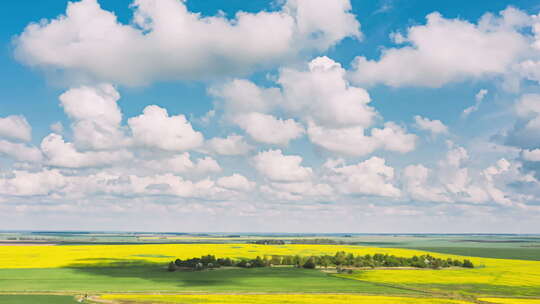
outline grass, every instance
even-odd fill
[[[381,286],[375,283],[358,281],[336,277],[316,270],[310,270],[280,267],[272,268],[238,269],[225,269],[197,272],[167,272],[163,267],[151,266],[141,266],[139,267],[89,268],[73,269],[60,268],[42,269],[0,269],[0,291],[9,292],[69,291],[78,292],[207,292],[279,292],[283,293],[296,292],[337,292],[379,294],[418,294],[417,292],[396,288]]]
[[[540,304],[540,299],[534,299],[514,298],[481,298],[480,300],[493,303],[510,304]]]
[[[0,303],[5,304],[26,304],[30,303],[49,304],[72,304],[79,303],[71,296],[47,295],[0,295]]]
[[[533,260],[540,261],[540,247],[524,247],[504,248],[482,247],[420,247],[412,249],[423,250],[438,253],[461,255],[466,256],[483,257],[487,258],[510,259]]]
[[[349,304],[353,303],[376,304],[393,304],[397,303],[412,304],[454,304],[471,303],[457,300],[430,298],[418,298],[400,297],[378,296],[354,295],[333,294],[321,295],[291,294],[285,295],[126,295],[119,294],[117,295],[106,295],[101,297],[104,299],[122,301],[129,303],[176,303],[189,304],[194,303],[217,304],[235,304],[239,303],[248,304]]]
[[[341,277],[396,286],[406,286],[428,291],[457,292],[479,295],[533,296],[540,296],[540,279],[539,262],[495,259],[482,259],[475,262],[486,262],[476,269],[469,269],[457,268],[440,270],[422,269],[401,270],[385,269],[359,271],[352,274],[340,275]]]

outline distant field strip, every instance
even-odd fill
[[[5,304],[74,304],[78,303],[73,296],[65,295],[0,295],[0,303]]]
[[[540,304],[540,299],[533,299],[513,298],[482,298],[478,300],[492,303],[511,304]]]
[[[540,247],[529,247],[507,248],[479,247],[419,247],[410,249],[422,250],[439,253],[460,255],[491,258],[510,259],[533,260],[540,261]]]
[[[129,295],[115,294],[102,296],[103,299],[119,301],[119,303],[176,303],[189,304],[194,303],[217,304],[236,304],[240,303],[245,304],[349,304],[353,303],[378,304],[395,304],[400,303],[409,304],[458,304],[471,303],[463,301],[448,299],[399,297],[381,296],[350,295],[330,294],[320,294],[316,295],[300,294],[274,295],[173,295]]]

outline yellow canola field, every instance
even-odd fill
[[[253,258],[257,256],[272,255],[309,255],[332,254],[341,250],[361,255],[379,253],[407,257],[417,255],[426,254],[426,252],[416,250],[339,245],[279,245],[233,244],[161,244],[145,245],[74,245],[52,246],[0,246],[0,268],[53,268],[75,266],[104,266],[120,262],[157,262],[164,263],[179,258],[185,259],[210,254],[220,257],[243,258]],[[374,282],[396,284],[485,284],[503,286],[521,286],[531,288],[540,288],[540,261],[511,260],[505,259],[470,258],[477,268],[471,269],[458,268],[439,270],[428,270],[424,269],[412,270],[389,270],[381,269],[364,271],[345,276],[350,278]],[[435,256],[445,258],[458,256],[429,253]]]
[[[109,300],[125,301],[131,303],[181,303],[185,304],[194,303],[217,304],[234,304],[238,303],[247,304],[352,304],[356,303],[371,304],[394,304],[398,303],[403,304],[460,304],[471,303],[457,300],[432,298],[422,298],[400,297],[333,294],[319,294],[315,295],[301,294],[271,295],[266,294],[262,295],[169,295],[128,295],[114,294],[101,296],[102,299]]]
[[[344,277],[373,282],[393,284],[461,284],[465,285],[472,284],[482,284],[504,286],[516,286],[533,287],[538,286],[540,291],[540,261],[534,261],[501,259],[471,258],[475,265],[475,269],[455,268],[441,270],[421,269],[414,269],[405,271],[401,270],[387,269],[380,269],[372,271],[366,271],[355,273],[351,275],[341,275]]]
[[[511,304],[540,304],[540,299],[530,299],[510,298],[480,298],[479,300],[492,303]]]
[[[274,255],[301,255],[305,256],[327,254],[333,255],[338,251],[344,251],[362,255],[378,253],[407,257],[417,255],[426,254],[426,252],[414,250],[340,245],[266,245],[244,244],[143,244],[141,245],[69,245],[47,246],[0,246],[0,268],[56,268],[76,265],[97,266],[112,263],[126,261],[167,262],[179,258],[183,259],[197,257],[203,255],[212,254],[218,257],[243,258],[253,258],[257,256]],[[440,254],[431,254],[439,256],[448,256]]]

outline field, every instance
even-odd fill
[[[49,304],[73,304],[78,303],[73,296],[59,295],[0,295],[0,303],[5,304],[26,304],[30,303]]]
[[[145,243],[116,245],[110,244],[88,245],[18,245],[0,246],[0,295],[0,303],[72,303],[75,297],[86,293],[92,296],[88,302],[100,298],[117,303],[250,303],[264,304],[283,303],[447,303],[540,303],[540,262],[534,254],[526,259],[519,259],[530,247],[513,246],[506,240],[486,243],[493,249],[500,249],[495,253],[503,258],[490,258],[480,257],[485,250],[486,241],[466,247],[466,242],[445,250],[448,240],[413,240],[430,244],[430,254],[443,258],[465,258],[454,254],[432,253],[438,250],[450,252],[473,252],[478,256],[469,257],[477,267],[470,269],[455,267],[441,270],[419,269],[359,269],[350,274],[338,274],[331,270],[311,269],[300,269],[284,266],[252,269],[230,268],[192,272],[184,271],[166,272],[167,263],[177,258],[185,259],[210,254],[221,257],[242,258],[251,258],[274,255],[300,255],[305,256],[327,254],[343,251],[361,255],[379,253],[408,257],[428,253],[417,249],[348,245],[308,245],[296,244],[274,245],[260,245],[248,243],[228,243],[149,244]],[[411,239],[399,238],[393,242],[411,243]],[[51,291],[57,295],[42,295]]]
[[[124,291],[141,292],[282,292],[325,292],[330,291],[351,293],[360,292],[378,294],[410,294],[415,292],[395,288],[382,286],[369,282],[356,282],[352,280],[331,276],[319,271],[288,268],[234,269],[228,269],[200,272],[179,272],[169,273],[161,266],[95,268],[81,269],[8,269],[0,270],[0,290],[14,292],[42,292],[46,291],[67,292],[120,292]]]
[[[138,295],[113,295],[105,295],[101,298],[107,299],[139,302],[144,303],[180,303],[184,304],[195,303],[220,304],[244,303],[249,304],[333,304],[363,303],[370,304],[393,304],[397,303],[414,304],[463,304],[468,302],[457,300],[430,298],[395,297],[381,296],[349,295],[336,294],[318,295],[293,294],[291,295],[194,295],[146,295],[142,296]]]

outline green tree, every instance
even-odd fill
[[[177,265],[175,264],[176,263],[171,261],[168,266],[167,270],[170,272],[173,272],[177,270]]]
[[[312,257],[311,257],[303,264],[303,268],[310,269],[315,269],[316,267],[315,259]]]
[[[468,268],[474,268],[474,266],[472,262],[470,260],[466,259],[463,262],[463,267]]]

